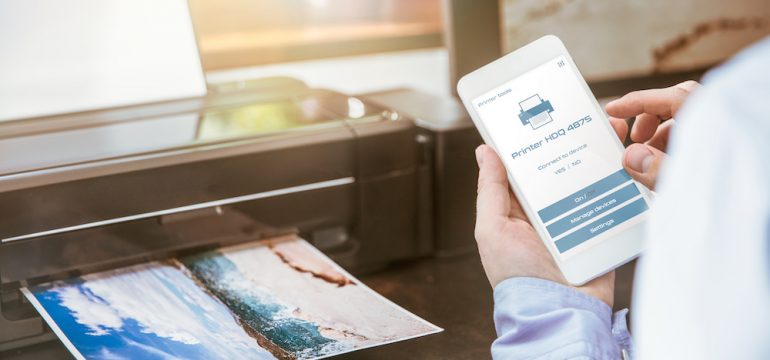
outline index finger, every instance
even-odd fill
[[[662,89],[654,89],[635,91],[607,104],[606,110],[609,115],[614,117],[625,118],[633,117],[644,113],[656,116],[663,120],[669,119],[674,116],[690,92],[697,87],[697,82],[686,82]]]
[[[610,123],[617,134],[621,142],[625,142],[627,136],[628,130],[628,125],[625,119],[616,118],[611,116],[609,119]]]

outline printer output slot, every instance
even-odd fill
[[[298,204],[305,198],[313,200],[312,193],[329,194],[318,198],[317,202],[328,202],[349,192],[355,182],[354,178],[349,177],[279,189],[131,216],[3,239],[0,243],[0,276],[2,289],[17,288],[27,283],[32,284],[50,281],[152,260],[161,260],[185,250],[209,248],[268,237],[295,231],[298,225],[308,229],[321,229],[335,224],[322,224],[323,219],[314,218],[315,224],[293,222],[293,217],[272,217],[267,215],[272,212],[286,213],[294,210],[281,208],[279,204]],[[269,225],[259,222],[260,214],[264,214]],[[340,191],[324,192],[338,187]],[[243,212],[233,205],[248,210]]]
[[[166,216],[204,209],[220,207],[226,205],[295,193],[354,183],[355,179],[351,177],[343,178],[302,185],[224,199],[180,207],[141,214],[133,215],[90,223],[83,224],[6,238],[0,240],[0,245],[8,244],[19,241],[37,239],[53,235],[105,226],[138,220],[162,216]]]
[[[35,310],[23,295],[20,288],[34,285],[132,265],[149,261],[159,261],[196,252],[211,250],[220,247],[298,232],[292,228],[274,228],[258,222],[230,207],[217,206],[212,208],[207,208],[106,226],[91,228],[82,232],[51,235],[62,241],[77,241],[76,236],[93,236],[101,239],[100,243],[107,241],[116,243],[115,237],[120,237],[131,229],[142,228],[147,229],[149,222],[155,222],[157,228],[156,233],[165,235],[162,239],[154,239],[168,242],[157,249],[142,251],[139,246],[136,253],[122,256],[116,253],[107,253],[101,261],[71,261],[69,266],[63,267],[58,272],[54,269],[40,269],[40,271],[55,271],[41,276],[27,273],[28,278],[11,281],[6,277],[3,278],[3,285],[0,289],[0,351],[10,348],[24,346],[54,339],[54,335],[43,323]],[[105,250],[93,246],[80,249],[80,253],[86,253]],[[48,254],[47,258],[42,264],[52,265],[52,258],[58,254],[54,252]],[[5,251],[11,245],[20,246],[36,243],[32,241],[25,241],[5,246]],[[39,252],[40,248],[31,248],[32,253]],[[123,239],[127,243],[131,243],[130,239]],[[13,328],[13,333],[6,332]]]

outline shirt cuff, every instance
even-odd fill
[[[614,313],[612,325],[612,333],[613,337],[624,353],[622,359],[627,360],[633,358],[634,348],[632,338],[627,325],[627,315],[629,311],[628,309],[622,309]]]
[[[632,346],[625,319],[628,310],[621,310],[613,317],[612,311],[606,303],[566,286],[551,281],[525,277],[509,278],[498,284],[494,289],[495,311],[495,326],[499,337],[492,345],[493,356],[500,357],[529,358],[544,356],[550,358],[578,357],[583,356],[599,359],[619,359],[624,349],[630,356]]]

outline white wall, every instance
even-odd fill
[[[206,88],[186,0],[0,0],[0,121],[197,96],[205,94]]]

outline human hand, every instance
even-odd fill
[[[515,196],[510,190],[505,169],[496,152],[487,145],[481,145],[476,150],[476,156],[479,167],[479,171],[475,236],[484,269],[493,288],[503,280],[513,277],[533,277],[553,281],[570,287],[544,244],[528,220]],[[613,307],[614,275],[613,271],[589,282],[574,289],[599,299]]]
[[[504,166],[495,151],[487,145],[481,145],[475,150],[479,169],[476,228],[475,234],[483,266],[492,287],[504,280],[513,277],[533,277],[552,281],[569,286],[547,249],[528,220],[515,196],[510,190]],[[628,147],[624,153],[623,166],[633,178],[652,189],[655,185],[659,167],[664,159],[670,131],[673,121],[666,121],[674,116],[688,95],[700,85],[692,80],[669,88],[633,92],[607,105],[607,112],[611,116],[610,122],[623,142],[629,129],[624,118],[636,116],[637,118],[631,131],[631,139],[638,143]],[[611,308],[613,304],[614,272],[610,272],[575,289],[606,302]]]
[[[624,151],[623,166],[630,176],[650,189],[654,189],[660,167],[666,157],[665,152],[668,145],[670,131],[675,122],[673,119],[681,106],[689,95],[701,85],[694,81],[687,81],[668,88],[644,90],[632,92],[607,104],[606,109],[613,126],[623,142],[628,129],[625,118],[636,117],[630,134],[631,140],[636,143],[631,145]]]

